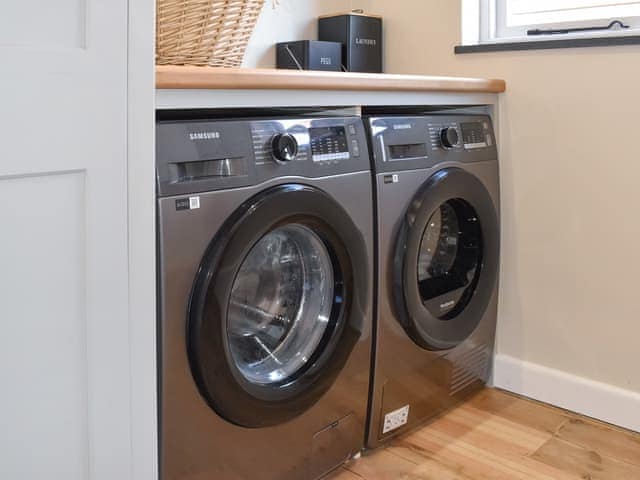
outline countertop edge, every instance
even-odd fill
[[[316,90],[385,91],[438,92],[503,93],[506,89],[506,81],[499,79],[491,79],[439,76],[355,73],[284,70],[267,69],[229,68],[160,65],[156,67],[156,89],[182,89],[279,90]]]

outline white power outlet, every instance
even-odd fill
[[[409,409],[409,405],[406,406],[388,413],[385,415],[383,429],[382,433],[385,434],[400,427],[404,425],[408,422]]]

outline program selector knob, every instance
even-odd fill
[[[452,127],[448,127],[441,130],[440,135],[440,139],[443,147],[449,149],[453,148],[458,145],[459,140],[459,136],[457,130]]]
[[[271,141],[272,152],[275,159],[280,162],[288,162],[294,160],[298,153],[298,143],[294,136],[290,134],[285,133],[283,134],[275,134]]]

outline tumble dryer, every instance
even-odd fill
[[[164,480],[308,480],[318,478],[363,449],[369,384],[373,253],[371,174],[364,127],[359,117],[305,118],[251,118],[208,120],[171,119],[171,114],[157,123],[159,294],[159,369],[160,476]]]
[[[499,175],[496,144],[490,117],[482,115],[372,116],[366,119],[373,159],[377,215],[377,271],[376,330],[367,445],[372,447],[439,414],[484,385],[490,374],[496,322],[499,251]]]

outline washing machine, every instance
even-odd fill
[[[376,329],[367,445],[374,448],[396,435],[409,430],[450,408],[483,386],[490,375],[496,323],[499,256],[499,173],[495,138],[490,117],[485,115],[444,115],[431,115],[372,117],[366,119],[374,170],[377,218]]]
[[[160,475],[163,480],[307,480],[319,478],[363,449],[370,374],[373,248],[371,172],[364,127],[359,117],[335,117],[196,119],[168,112],[157,123],[159,346],[159,423]]]

